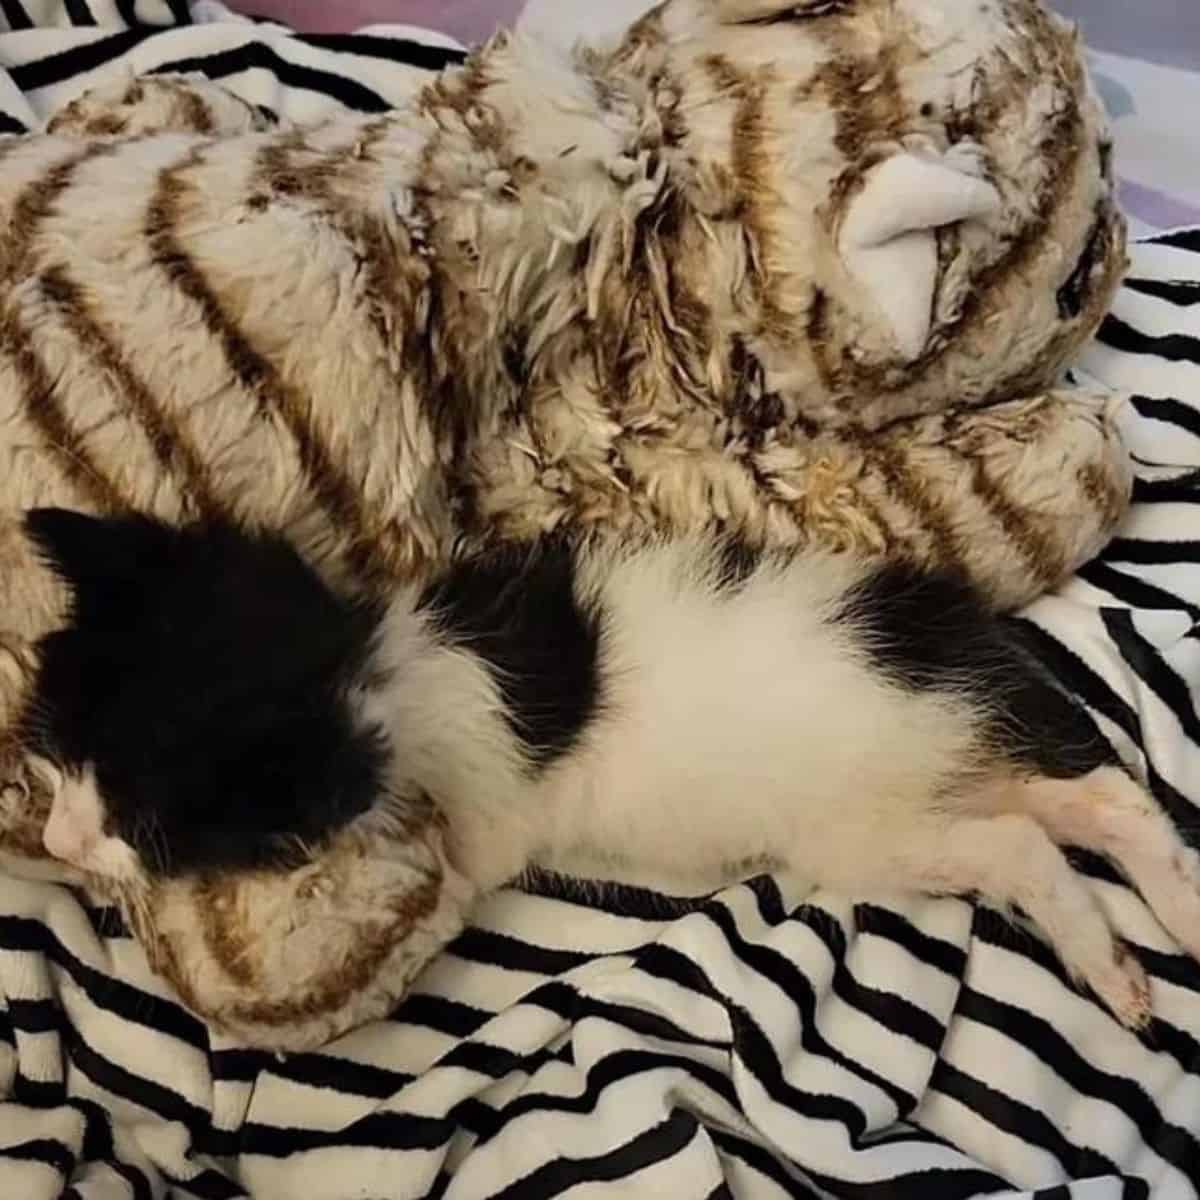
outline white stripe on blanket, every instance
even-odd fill
[[[1180,959],[1138,899],[1093,859],[1079,862],[1154,976],[1159,1019],[1144,1038],[1133,1037],[1069,985],[1053,955],[996,916],[959,901],[912,901],[878,908],[823,894],[803,907],[768,878],[695,903],[628,890],[580,892],[548,879],[538,894],[503,893],[482,908],[475,926],[433,964],[395,1016],[316,1053],[279,1060],[216,1039],[174,1003],[112,914],[59,887],[0,879],[0,1194],[22,1200],[185,1196],[295,1200],[427,1197],[669,1196],[674,1200],[834,1196],[857,1200],[1025,1195],[1069,1197],[1195,1196],[1200,1189],[1200,967]],[[1191,829],[1200,788],[1200,638],[1200,489],[1185,475],[1200,465],[1200,233],[1135,248],[1133,276],[1081,370],[1137,394],[1126,415],[1130,440],[1145,465],[1134,514],[1108,553],[1026,614],[1046,660],[1082,698],[1118,749],[1148,774],[1164,804]],[[421,80],[401,42],[302,41],[274,27],[233,24],[172,29],[171,6],[158,0],[0,0],[0,16],[19,31],[0,35],[0,119],[25,128],[106,74],[149,70],[184,59],[211,68],[246,98],[303,121],[347,104],[393,104]],[[105,27],[69,28],[86,11]]]

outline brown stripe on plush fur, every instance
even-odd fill
[[[251,195],[302,196],[322,207],[323,215],[359,254],[369,320],[386,352],[395,352],[395,331],[412,326],[409,270],[397,270],[396,254],[378,217],[363,210],[355,185],[354,164],[372,165],[376,148],[394,125],[393,117],[383,117],[356,129],[348,141],[325,152],[314,149],[301,129],[266,142],[257,155],[256,174],[250,188]],[[413,370],[420,360],[413,357]]]
[[[1027,563],[1033,576],[1048,588],[1057,583],[1066,572],[1062,556],[1052,537],[1043,530],[1018,501],[1008,494],[1002,485],[991,477],[984,457],[980,455],[970,461],[972,489],[1001,527],[1011,543],[1020,553]]]
[[[256,177],[251,186],[252,192],[261,188],[276,196],[304,196],[318,200],[328,199],[334,184],[347,185],[345,173],[357,161],[371,161],[375,148],[395,122],[389,115],[359,127],[347,127],[347,140],[324,151],[315,148],[307,131],[300,129],[275,137],[264,143],[256,157]]]
[[[213,958],[221,964],[231,980],[243,987],[253,987],[259,981],[252,949],[252,930],[246,925],[244,913],[239,909],[237,887],[224,886],[220,879],[204,879],[194,888],[198,909],[202,916],[202,930],[205,943]]]
[[[173,80],[173,90],[178,93],[188,129],[202,135],[207,135],[213,131],[215,123],[214,114],[202,95],[182,81]]]
[[[750,278],[757,292],[762,333],[772,339],[789,340],[794,332],[794,323],[781,306],[775,291],[771,267],[773,234],[768,213],[779,208],[770,183],[771,163],[766,148],[767,125],[766,104],[767,96],[766,79],[752,79],[741,74],[725,56],[717,54],[705,58],[703,65],[718,93],[735,100],[737,105],[731,134],[732,148],[731,166],[738,195],[738,214],[753,249],[750,266]]]
[[[1077,470],[1076,477],[1084,494],[1103,516],[1105,523],[1114,527],[1128,509],[1128,494],[1117,488],[1110,474],[1094,464],[1089,464]]]
[[[850,164],[848,171],[861,177],[864,155],[873,156],[879,153],[879,143],[898,136],[902,130],[907,113],[899,82],[894,46],[882,62],[876,57],[854,57],[854,44],[847,39],[837,39],[834,45],[833,57],[818,70],[814,84],[825,93],[836,122],[835,144]]]
[[[108,478],[90,453],[83,438],[73,426],[57,394],[55,384],[33,347],[29,333],[9,303],[0,308],[0,352],[9,358],[21,382],[23,411],[30,424],[37,430],[57,461],[62,474],[72,485],[84,505],[106,511],[115,511],[131,507],[133,501],[121,493],[116,483]]]
[[[71,184],[78,170],[89,161],[112,154],[114,147],[108,143],[96,143],[87,146],[55,164],[26,186],[13,203],[8,225],[0,239],[0,269],[5,279],[16,279],[28,269],[33,257],[39,227]]]
[[[307,144],[308,136],[304,129],[296,129],[266,141],[256,155],[255,174],[250,187],[251,195],[257,197],[261,191],[268,194],[264,198],[268,204],[271,197],[303,195],[314,181],[315,174],[307,175],[297,170],[292,162],[292,155]]]
[[[948,512],[935,494],[927,477],[911,468],[901,448],[878,437],[872,438],[862,437],[859,443],[866,458],[884,483],[889,500],[913,513],[929,538],[930,554],[926,557],[939,567],[956,567],[965,560]]]
[[[0,136],[0,164],[3,164],[6,159],[14,153],[27,147],[29,143],[25,135],[9,134]]]
[[[214,486],[205,458],[170,408],[156,397],[128,360],[80,289],[62,267],[53,267],[42,276],[42,285],[80,346],[119,389],[127,408],[142,425],[155,455],[167,476],[183,486],[194,515],[213,517],[228,515],[227,506]]]
[[[126,498],[95,462],[58,397],[55,384],[33,346],[30,335],[10,297],[0,308],[0,350],[9,358],[21,382],[23,412],[57,458],[62,474],[69,480],[83,501],[107,510],[129,506]],[[86,163],[112,152],[109,144],[93,144],[59,162],[26,186],[13,203],[10,222],[0,242],[0,276],[17,279],[30,271],[41,225],[70,186],[77,171]]]
[[[921,538],[922,528],[909,505],[876,472],[853,469],[863,458],[862,450],[854,436],[814,433],[800,455],[779,452],[779,447],[770,445],[746,461],[754,469],[756,490],[778,496],[778,505],[794,525],[797,542],[868,557],[884,555],[893,560],[920,563],[929,557],[918,549],[911,535]],[[791,537],[781,538],[779,530],[766,536],[765,545],[791,544]],[[766,522],[768,528],[778,523],[773,515]]]
[[[885,517],[882,510],[866,493],[860,486],[855,492],[853,502],[861,511],[864,518],[878,530],[883,553],[890,561],[907,561],[919,565],[920,557],[906,538],[902,537],[899,533]]]
[[[345,475],[309,419],[310,405],[307,398],[283,381],[270,361],[255,348],[234,321],[177,236],[177,222],[190,185],[184,176],[202,162],[206,145],[197,146],[172,167],[162,171],[147,213],[145,233],[166,276],[197,305],[208,332],[222,347],[229,369],[249,394],[257,396],[282,419],[293,437],[308,484],[325,514],[349,543],[348,557],[351,568],[367,582],[391,575],[391,545],[364,513],[359,488]]]

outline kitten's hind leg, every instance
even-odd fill
[[[972,893],[1001,908],[1018,907],[1033,921],[1075,979],[1087,984],[1123,1024],[1134,1029],[1144,1026],[1152,1015],[1148,979],[1135,958],[1118,943],[1096,898],[1040,824],[1030,815],[1003,811],[997,815],[951,817],[937,834],[915,829],[904,845],[893,850],[907,886],[930,892],[950,894]]]
[[[1016,784],[1011,794],[1016,809],[1035,818],[1059,844],[1069,844],[1100,853],[1112,860],[1136,887],[1164,928],[1189,955],[1200,960],[1200,854],[1186,845],[1166,814],[1143,788],[1118,767],[1104,767],[1070,780],[1036,777]]]

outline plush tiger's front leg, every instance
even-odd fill
[[[91,89],[56,113],[46,126],[49,133],[89,140],[117,140],[157,133],[192,133],[208,136],[232,136],[244,133],[262,132],[281,127],[281,120],[269,110],[251,105],[227,89],[197,74],[120,78]]]
[[[1057,586],[1104,548],[1127,511],[1132,488],[1132,466],[1114,419],[1125,398],[1065,389],[1018,401],[904,421],[869,435],[836,435],[761,451],[754,466],[786,502],[787,517],[799,525],[802,538],[858,553],[908,559],[918,564],[961,569],[1001,611],[1016,609]]]

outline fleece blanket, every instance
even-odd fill
[[[276,1059],[215,1037],[176,1003],[114,914],[63,888],[0,877],[0,1195],[29,1200],[207,1199],[386,1200],[628,1196],[699,1200],[832,1196],[850,1199],[1179,1197],[1200,1195],[1200,966],[1181,957],[1136,897],[1098,860],[1078,862],[1153,977],[1157,1018],[1143,1035],[1129,1033],[1073,988],[1042,944],[963,900],[910,900],[871,906],[829,893],[800,900],[766,877],[700,901],[624,889],[599,891],[556,880],[494,897],[391,1017],[315,1053]],[[1133,394],[1125,424],[1140,465],[1135,509],[1120,537],[1073,582],[1023,615],[1049,664],[1081,696],[1100,727],[1186,830],[1200,826],[1200,636],[1200,230],[1160,234],[1135,248],[1133,274],[1079,372]],[[296,37],[273,25],[197,24],[179,0],[0,0],[0,127],[16,134],[107,73],[196,68],[299,120],[343,108],[382,109],[456,52],[445,40],[392,28],[361,37]]]

